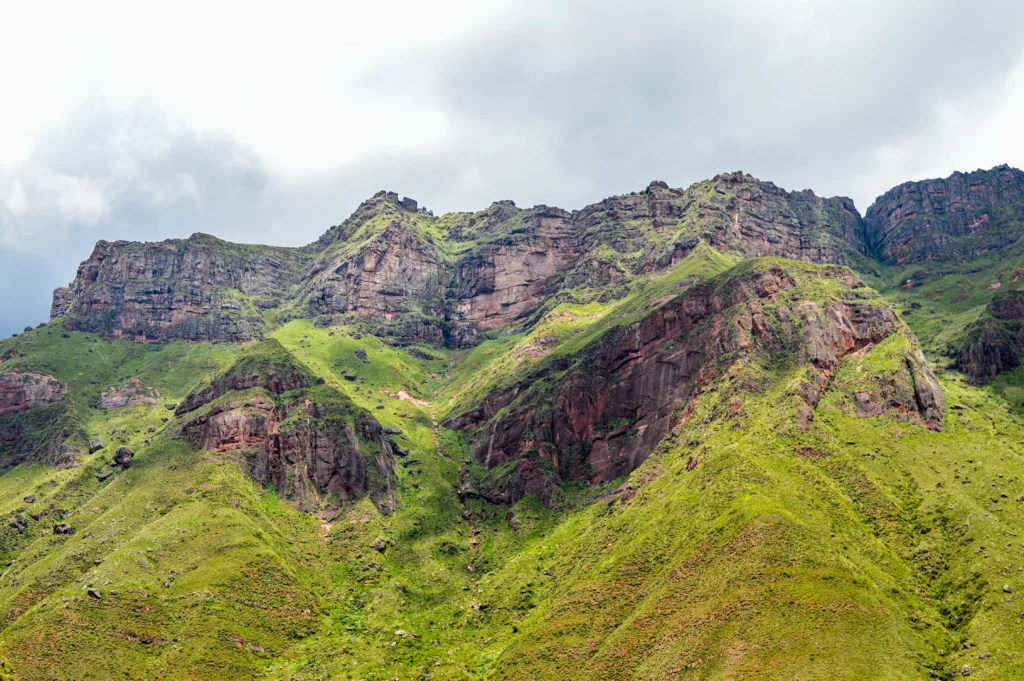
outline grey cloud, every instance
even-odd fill
[[[257,240],[276,236],[265,229],[258,211],[271,179],[258,158],[225,136],[205,136],[167,119],[150,105],[141,105],[125,112],[91,106],[70,116],[68,125],[42,136],[29,158],[13,173],[0,176],[0,291],[0,337],[48,318],[50,291],[72,279],[78,262],[87,257],[96,239],[160,240],[205,231],[240,240]],[[1,200],[17,193],[18,202]]]
[[[1002,78],[1020,61],[1024,35],[1024,2],[980,0],[967,7],[953,0],[748,3],[737,0],[712,3],[632,2],[555,3],[526,0],[510,5],[502,17],[459,39],[425,48],[394,49],[393,61],[367,65],[363,89],[402,96],[410,121],[424,109],[443,115],[452,133],[442,145],[355,159],[339,157],[337,169],[302,178],[284,177],[227,134],[201,134],[146,103],[128,110],[112,110],[99,102],[72,113],[68,125],[40,137],[31,157],[13,173],[0,174],[0,287],[25,294],[0,296],[0,337],[46,318],[50,289],[68,282],[96,239],[162,239],[206,231],[231,240],[289,245],[309,243],[377,189],[394,189],[437,211],[482,209],[493,200],[511,198],[521,205],[545,203],[572,209],[662,179],[681,186],[723,171],[742,169],[791,189],[811,188],[822,195],[852,194],[861,210],[889,184],[879,185],[878,149],[928,137],[942,103],[993,98]]]
[[[1024,4],[991,0],[973,3],[969,11],[955,1],[882,2],[803,4],[811,15],[804,21],[743,10],[750,3],[668,3],[588,4],[588,11],[559,12],[528,2],[517,16],[481,32],[465,44],[438,48],[436,53],[396,65],[403,78],[378,73],[380,84],[422,81],[463,130],[467,155],[493,165],[500,156],[512,167],[494,178],[528,184],[534,164],[558,163],[556,175],[589,179],[572,201],[584,201],[637,186],[647,178],[660,177],[680,184],[739,167],[794,188],[811,187],[827,193],[844,193],[844,182],[869,163],[876,149],[932,124],[941,101],[981,93],[1016,63],[1024,30]],[[558,188],[547,188],[547,195],[560,199]],[[526,193],[541,194],[540,187],[526,186]],[[862,208],[870,197],[856,196]]]

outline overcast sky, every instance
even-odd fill
[[[0,22],[0,337],[47,320],[52,289],[69,282],[97,239],[159,240],[204,231],[230,240],[287,245],[307,244],[378,189],[392,189],[437,212],[480,209],[497,199],[574,208],[663,179],[675,187],[740,168],[786,188],[852,196],[862,213],[877,195],[899,182],[1008,163],[1024,167],[1024,3],[1017,0],[854,0],[758,0],[589,2],[552,0],[287,3],[274,13],[207,1],[191,3],[4,3]]]

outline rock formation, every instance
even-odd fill
[[[793,351],[817,378],[817,388],[803,395],[815,405],[830,375],[844,357],[885,339],[903,328],[893,311],[848,270],[834,268],[818,273],[843,283],[847,293],[836,299],[816,300],[809,296],[794,305],[779,301],[783,291],[799,300],[800,282],[810,277],[764,261],[752,261],[744,274],[700,284],[669,301],[636,323],[612,329],[573,357],[555,357],[526,376],[487,396],[479,408],[451,420],[451,427],[474,432],[474,454],[481,463],[492,470],[514,460],[517,470],[493,498],[509,502],[527,494],[544,495],[551,482],[537,462],[546,459],[561,477],[583,477],[596,483],[614,479],[637,468],[669,432],[682,408],[740,358],[772,357]],[[864,416],[890,411],[911,422],[940,429],[946,405],[936,379],[914,345],[905,360],[902,374],[891,381],[893,387]]]
[[[973,384],[986,384],[998,376],[1019,366],[1024,355],[1024,293],[1017,291],[1007,291],[993,299],[979,319],[967,327],[956,353],[956,366]]]
[[[849,199],[820,199],[810,192],[788,192],[739,172],[678,190],[655,182],[644,191],[608,199],[575,213],[545,206],[523,209],[502,200],[479,212],[437,216],[392,192],[380,192],[361,204],[351,217],[305,248],[271,248],[231,244],[203,235],[158,243],[100,242],[69,287],[55,291],[51,318],[65,318],[65,327],[140,341],[203,340],[238,342],[262,337],[266,328],[261,311],[274,308],[280,321],[303,316],[325,323],[363,321],[369,330],[396,344],[428,343],[467,347],[489,332],[526,323],[561,286],[602,286],[620,277],[662,271],[702,242],[744,257],[771,255],[821,262],[847,262],[864,248],[859,216]]]
[[[143,385],[140,379],[136,378],[120,387],[112,386],[101,394],[99,407],[103,409],[125,408],[146,405],[154,405],[158,403],[159,391]]]
[[[0,469],[26,462],[41,462],[61,466],[74,465],[77,456],[88,451],[86,435],[68,398],[68,386],[52,376],[37,372],[10,372],[0,374]]]
[[[980,170],[969,173],[955,173],[947,178],[905,183],[890,190],[876,200],[866,212],[865,219],[869,249],[885,262],[907,264],[929,260],[954,261],[972,258],[1013,243],[1021,237],[1024,220],[1024,172],[1004,165],[986,171]]]
[[[237,454],[252,479],[260,485],[273,485],[281,496],[307,512],[319,508],[321,500],[332,498],[342,503],[369,494],[382,513],[391,513],[395,506],[394,446],[378,422],[337,390],[310,380],[310,373],[274,340],[265,340],[205,388],[193,394],[178,407],[175,414],[182,418],[181,433],[205,451]]]
[[[50,318],[67,317],[66,328],[141,341],[191,340],[245,341],[261,337],[265,326],[260,311],[280,304],[282,296],[298,279],[304,256],[299,250],[232,244],[198,233],[188,239],[149,243],[99,241],[89,259],[82,263],[70,287],[55,291]]]
[[[67,398],[67,386],[50,375],[35,372],[15,373],[0,373],[0,416],[21,412],[36,407],[63,401]]]

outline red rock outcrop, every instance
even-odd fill
[[[79,268],[76,278],[69,287],[55,291],[50,319],[67,317],[66,328],[141,341],[164,341],[178,339],[194,341],[214,340],[239,342],[261,337],[265,326],[259,308],[273,307],[281,303],[283,295],[298,281],[302,265],[309,258],[299,250],[230,244],[206,235],[196,234],[188,239],[149,243],[99,241],[89,258]]]
[[[967,326],[956,350],[956,367],[965,374],[970,382],[977,385],[987,384],[1000,375],[1020,366],[1024,355],[1024,293],[1017,291],[1007,291],[993,299],[978,320]]]
[[[471,344],[476,333],[520,323],[540,308],[552,290],[553,279],[575,262],[576,254],[575,230],[569,214],[558,209],[540,207],[518,213],[490,229],[492,237],[476,247],[474,252],[458,260],[455,282],[457,299],[451,317],[462,345]],[[518,223],[515,227],[507,226],[513,220]]]
[[[67,386],[51,375],[34,372],[14,373],[0,373],[0,416],[25,411],[34,407],[60,402],[67,399]]]
[[[798,285],[787,269],[774,265],[767,269],[755,268],[726,282],[710,281],[674,298],[637,323],[613,330],[570,359],[562,357],[543,364],[527,377],[486,397],[478,409],[451,420],[450,427],[475,431],[474,456],[489,469],[520,458],[509,487],[498,492],[497,500],[513,501],[537,484],[530,472],[537,468],[534,459],[548,459],[562,477],[582,477],[597,482],[614,479],[637,468],[669,432],[680,409],[738,359],[755,352],[780,353],[794,346],[800,359],[826,378],[844,356],[880,341],[901,328],[895,313],[863,288],[864,300],[855,295],[841,302],[830,301],[823,307],[810,298],[791,308],[777,303],[779,294]],[[934,377],[922,358],[907,365],[914,374],[913,388],[887,407],[917,422],[939,428],[945,411],[945,401]],[[858,288],[864,284],[850,275],[847,286]]]
[[[64,467],[75,465],[78,456],[88,450],[86,435],[68,398],[68,387],[51,375],[35,372],[0,373],[0,470],[23,463],[34,462]]]
[[[395,509],[394,446],[374,419],[365,414],[347,418],[335,408],[335,400],[346,399],[335,393],[333,399],[321,400],[314,394],[294,402],[275,401],[268,395],[218,405],[186,423],[181,429],[196,445],[207,451],[222,453],[237,453],[251,478],[259,485],[274,485],[280,496],[306,511],[316,510],[323,499],[330,497],[346,502],[369,494],[382,513],[389,514]],[[373,464],[368,466],[367,455],[373,455]]]
[[[622,274],[635,275],[662,270],[686,255],[700,241],[746,256],[775,255],[821,262],[845,260],[862,248],[859,217],[848,199],[821,199],[808,192],[788,192],[740,173],[722,175],[684,190],[654,183],[644,192],[615,197],[573,213],[543,205],[521,210],[510,201],[498,201],[483,211],[436,216],[392,192],[379,192],[313,244],[300,249],[234,245],[203,235],[157,243],[99,242],[71,285],[55,291],[50,318],[65,318],[65,327],[140,341],[203,340],[238,342],[262,337],[265,327],[261,310],[278,308],[280,320],[310,316],[322,324],[363,321],[370,331],[401,345],[420,342],[465,346],[489,331],[524,324],[561,285],[605,285]]]
[[[304,511],[318,509],[321,499],[334,495],[343,502],[369,493],[382,512],[390,513],[395,504],[394,446],[378,422],[346,396],[320,382],[275,339],[266,339],[247,349],[232,366],[213,379],[208,386],[194,391],[176,408],[175,415],[182,418],[181,432],[196,445],[209,452],[237,452],[249,475],[260,485],[273,484],[282,498],[291,500]]]
[[[745,257],[775,256],[818,263],[849,263],[854,256],[866,250],[860,216],[850,199],[844,197],[820,198],[810,191],[790,192],[741,172],[722,174],[684,189],[669,188],[664,182],[654,182],[643,192],[608,198],[581,210],[575,217],[582,252],[593,253],[603,244],[623,255],[640,253],[631,266],[636,273],[659,271],[682,259],[701,241],[721,250],[737,253]],[[584,276],[595,274],[588,269]]]

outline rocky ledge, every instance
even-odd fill
[[[955,173],[947,178],[905,183],[886,192],[869,207],[865,216],[869,250],[888,263],[907,264],[929,260],[954,261],[969,259],[1011,244],[1022,236],[1021,224],[1024,219],[1024,172],[1004,165],[989,170],[980,170],[969,173]]]

